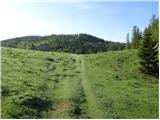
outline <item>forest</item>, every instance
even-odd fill
[[[84,34],[80,33],[81,34],[67,35],[53,35],[41,37],[39,36],[30,36],[15,38],[7,40],[2,41],[1,44],[2,46],[9,47],[19,48],[35,50],[46,51],[50,51],[65,52],[81,54],[93,53],[109,51],[113,50],[113,51],[117,50],[121,50],[125,48],[125,43],[123,43],[107,41],[104,40],[88,34]]]

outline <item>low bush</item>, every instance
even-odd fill
[[[72,105],[69,112],[70,114],[70,116],[77,118],[81,115],[82,115],[82,111],[79,105],[77,104],[73,104],[75,105]]]
[[[25,106],[29,108],[38,110],[39,111],[46,111],[52,107],[52,101],[48,99],[50,98],[46,97],[38,97],[33,95],[30,95],[22,97],[19,99],[19,104]]]
[[[49,61],[54,62],[55,62],[55,59],[50,57],[45,58]]]
[[[6,107],[7,113],[11,118],[15,118],[17,119],[21,118],[25,119],[30,118],[42,118],[43,115],[44,117],[44,115],[48,110],[53,109],[53,105],[54,101],[53,101],[47,97],[40,97],[35,95],[31,95],[27,94],[28,95],[24,95],[20,96],[17,100],[17,98],[13,98],[12,101],[11,103],[10,101],[10,106],[9,104],[7,109]]]
[[[5,85],[2,85],[1,88],[1,95],[4,96],[8,96],[10,92],[9,86]]]

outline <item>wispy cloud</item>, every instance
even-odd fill
[[[86,2],[81,2],[77,4],[77,7],[81,10],[87,10],[93,8],[93,5],[90,4]]]

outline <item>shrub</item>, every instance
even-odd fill
[[[71,116],[74,117],[78,118],[78,115],[79,117],[82,113],[82,111],[79,105],[77,104],[76,104],[72,105],[73,106],[69,109],[71,110],[69,111]]]
[[[41,97],[34,95],[27,95],[29,94],[21,96],[17,99],[18,98],[13,98],[9,105],[8,104],[8,108],[6,108],[7,114],[12,118],[17,118],[17,119],[21,118],[25,119],[30,118],[41,118],[43,117],[43,113],[44,115],[48,110],[52,108],[53,102],[54,101],[52,101],[47,97]]]
[[[38,110],[39,111],[46,111],[52,107],[52,104],[51,99],[50,101],[48,97],[43,97],[43,98],[35,96],[30,95],[28,96],[27,96],[20,98],[20,103],[19,101],[20,105],[21,105],[25,106],[29,108]]]
[[[42,117],[41,114],[34,109],[26,108],[28,107],[21,106],[16,103],[12,103],[12,105],[11,103],[7,109],[7,114],[11,117],[9,118],[20,119],[25,119],[23,118],[28,119],[33,118],[31,119],[37,118],[41,118]]]
[[[9,86],[5,85],[2,85],[1,88],[1,94],[2,96],[6,96],[9,95],[10,91]]]
[[[47,57],[49,58],[46,58],[48,61],[55,62],[55,59],[53,58]]]

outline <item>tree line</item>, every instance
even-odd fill
[[[106,41],[102,39],[88,34],[80,33],[80,34],[63,35],[65,34],[58,35],[55,35],[55,34],[47,36],[42,37],[40,36],[30,36],[15,38],[1,41],[1,45],[7,47],[19,48],[35,50],[46,51],[66,52],[81,54],[97,53],[98,52],[121,50],[125,49],[125,43],[116,42]]]
[[[159,54],[158,56],[159,50],[159,18],[154,15],[153,15],[148,26],[143,30],[145,31],[140,31],[140,29],[136,26],[133,27],[131,40],[130,41],[129,33],[127,33],[126,42],[126,49],[138,49],[139,51],[138,55],[140,59],[140,66],[141,64],[140,70],[144,73],[157,76],[159,75]]]

